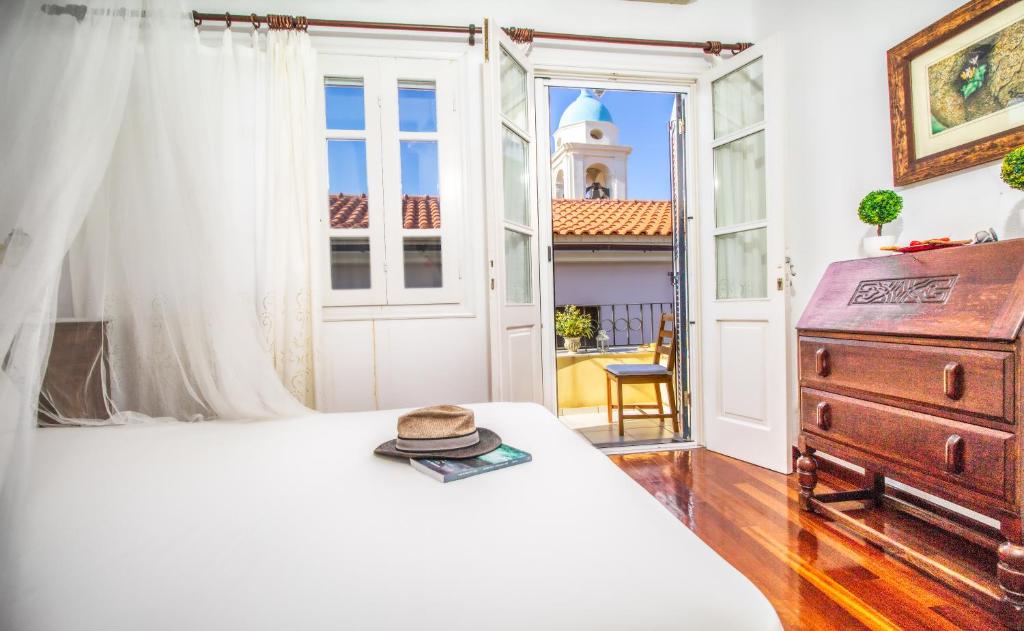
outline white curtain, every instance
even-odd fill
[[[18,457],[28,453],[55,320],[62,262],[67,254],[72,307],[62,316],[106,322],[106,348],[91,362],[92,382],[104,384],[105,412],[86,419],[72,409],[54,409],[51,422],[84,424],[134,422],[154,419],[267,418],[305,414],[313,401],[310,289],[310,210],[326,202],[317,198],[319,82],[308,34],[291,31],[251,34],[224,32],[219,43],[202,43],[185,6],[158,0],[125,0],[93,6],[69,5],[73,14],[54,15],[54,7],[34,0],[0,4],[0,204],[0,506],[6,516],[17,485]]]
[[[23,466],[33,429],[40,383],[50,345],[61,261],[87,213],[107,167],[124,112],[139,33],[139,0],[122,0],[119,15],[87,11],[77,16],[44,14],[38,2],[0,2],[0,140],[0,319],[0,514],[7,515],[14,489],[14,472]]]
[[[163,29],[146,36],[146,50],[135,69],[128,111],[109,171],[88,223],[71,254],[73,316],[107,322],[111,418],[85,419],[57,416],[56,422],[83,423],[131,422],[154,415],[181,419],[286,417],[306,411],[296,401],[312,406],[313,391],[309,265],[309,214],[316,188],[315,101],[317,79],[314,54],[307,34],[281,30],[244,37],[242,44],[226,29],[216,47],[199,44],[190,24],[186,33]]]
[[[267,79],[258,83],[268,91],[266,98],[269,108],[266,176],[261,198],[265,219],[257,236],[257,263],[263,267],[257,272],[260,321],[277,373],[292,394],[311,408],[314,404],[313,355],[312,345],[310,217],[318,217],[327,201],[325,191],[318,187],[323,158],[321,131],[323,87],[316,65],[316,56],[307,33],[292,31],[270,31],[266,41]]]

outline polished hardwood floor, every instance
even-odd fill
[[[701,449],[611,456],[612,460],[672,512],[680,520],[762,590],[776,608],[786,629],[902,629],[923,630],[1003,628],[992,614],[825,519],[798,510],[796,475],[788,477]],[[851,488],[841,480],[823,475],[817,489],[845,490]]]

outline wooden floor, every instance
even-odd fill
[[[821,517],[798,510],[796,476],[784,476],[701,449],[682,451],[611,456],[612,460],[667,507],[674,515],[747,577],[770,599],[787,629],[1002,629],[992,614]],[[844,482],[823,476],[817,491],[848,489]]]

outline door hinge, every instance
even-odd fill
[[[691,393],[688,391],[683,391],[682,403],[684,407],[691,407]]]
[[[547,260],[549,263],[552,262],[552,246],[548,245],[550,246],[547,246]]]
[[[492,278],[490,280],[490,289],[493,291],[495,288],[495,280],[496,279]]]

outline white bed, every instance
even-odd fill
[[[496,430],[507,443],[533,453],[532,463],[448,484],[438,483],[401,462],[374,456],[371,449],[394,435],[396,411],[327,415],[290,420],[40,430],[35,444],[29,503],[16,533],[20,567],[11,619],[16,631],[415,629],[612,629],[619,631],[674,629],[780,629],[779,617],[762,594],[605,457],[539,406],[524,404],[476,404],[477,424]]]

